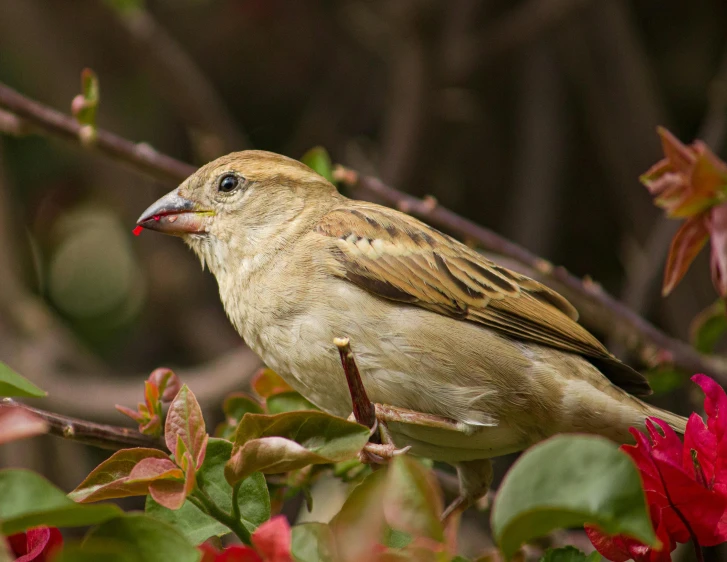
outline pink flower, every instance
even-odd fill
[[[646,424],[649,437],[631,427],[637,445],[625,445],[621,448],[634,460],[640,472],[653,524],[664,547],[657,552],[627,537],[607,537],[595,528],[587,528],[588,537],[600,553],[614,561],[633,559],[639,562],[659,562],[669,560],[669,552],[675,548],[677,542],[683,543],[692,540],[702,546],[712,546],[727,541],[727,395],[721,386],[705,375],[695,375],[692,379],[705,393],[704,407],[708,420],[707,425],[698,414],[693,413],[687,423],[683,443],[671,427],[662,420],[650,418]]]
[[[45,562],[50,559],[52,552],[61,546],[63,542],[62,536],[59,530],[54,527],[38,527],[8,537],[8,542],[12,553],[17,557],[15,562]]]
[[[207,542],[199,546],[203,554],[202,562],[293,562],[291,554],[291,529],[284,516],[276,516],[258,527],[251,537],[254,548],[248,546],[238,545],[228,547],[220,552]]]

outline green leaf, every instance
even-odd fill
[[[228,528],[202,512],[195,506],[187,501],[180,510],[172,511],[161,506],[147,497],[146,512],[152,517],[172,524],[194,544],[198,544],[212,536],[222,536],[231,532]],[[208,444],[205,460],[197,474],[197,483],[221,509],[229,513],[232,506],[232,488],[224,478],[224,466],[231,456],[232,444],[226,440],[211,438]],[[242,482],[238,495],[238,501],[243,525],[251,532],[258,526],[269,519],[271,514],[270,500],[265,478],[259,473],[255,473]]]
[[[723,299],[718,300],[700,312],[692,321],[690,327],[690,341],[695,348],[702,353],[714,353],[716,347],[727,331],[727,315],[725,311],[725,303]]]
[[[441,493],[431,471],[425,468],[417,459],[407,456],[400,456],[395,458],[389,464],[387,476],[387,486],[385,496],[387,500],[384,504],[385,517],[389,525],[394,529],[405,532],[415,537],[425,537],[440,542],[444,542],[444,534],[440,518],[443,508]]]
[[[656,394],[661,394],[673,391],[682,386],[688,379],[685,373],[667,365],[663,365],[647,371],[644,374],[655,395]]]
[[[70,544],[64,543],[62,550],[53,556],[52,562],[97,562],[102,559],[105,562],[137,562],[133,553],[121,543],[105,541],[87,541],[82,544]]]
[[[266,401],[267,407],[270,414],[277,414],[285,412],[319,410],[315,406],[298,393],[293,391],[279,393],[269,397]]]
[[[157,562],[161,560],[180,562],[198,562],[200,558],[200,551],[172,526],[143,514],[131,513],[104,523],[92,529],[88,534],[86,540],[90,544],[122,544],[127,551],[133,554],[136,562]]]
[[[332,531],[328,525],[314,522],[297,525],[292,528],[292,540],[291,553],[296,561],[301,562],[333,562],[339,559],[335,554],[335,545]]]
[[[147,494],[150,480],[141,478],[131,479],[131,473],[142,460],[153,459],[165,460],[171,464],[168,455],[162,451],[155,449],[136,448],[117,451],[108,459],[95,468],[78,487],[67,495],[76,502],[89,502]],[[180,469],[164,476],[177,480],[183,476]]]
[[[10,469],[0,471],[0,532],[6,536],[40,525],[63,527],[85,526],[103,522],[117,516],[123,512],[115,505],[105,504],[90,506],[77,504],[43,477],[30,471]]]
[[[246,414],[237,429],[231,458],[224,469],[228,482],[234,483],[248,476],[254,472],[278,473],[296,469],[312,464],[324,464],[341,461],[353,457],[367,442],[369,435],[369,429],[363,426],[319,411],[302,411],[271,415]]]
[[[246,413],[253,413],[260,414],[264,413],[263,406],[252,397],[244,393],[232,393],[226,397],[223,403],[223,410],[229,423],[238,423]]]
[[[165,426],[165,439],[167,446],[174,456],[178,465],[182,466],[182,459],[185,451],[180,451],[178,445],[180,441],[184,446],[184,450],[189,451],[194,461],[195,468],[199,468],[204,460],[208,437],[201,409],[195,396],[187,385],[183,385],[172,402],[168,411]]]
[[[524,543],[558,528],[579,527],[586,523],[596,524],[608,535],[625,534],[653,546],[658,544],[648,512],[638,470],[628,456],[613,443],[603,438],[590,436],[559,435],[530,448],[514,465],[504,479],[494,502],[491,522],[494,536],[507,559]]]
[[[320,175],[330,182],[334,183],[332,164],[330,157],[324,147],[317,146],[307,151],[301,159],[301,162],[308,166]]]
[[[18,374],[5,364],[0,361],[0,396],[5,397],[45,397],[47,393],[22,376]]]
[[[573,546],[567,546],[556,549],[549,548],[539,562],[598,562],[602,559],[598,552],[594,552],[589,555],[585,554]]]

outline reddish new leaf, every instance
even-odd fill
[[[668,295],[683,277],[691,264],[703,247],[709,236],[706,219],[702,214],[687,220],[678,231],[672,241],[666,266],[662,292],[664,296]]]
[[[162,367],[154,370],[150,375],[148,381],[156,386],[161,397],[161,402],[171,402],[178,393],[181,388],[181,381],[173,371],[168,368]]]
[[[251,385],[253,390],[262,398],[267,398],[273,395],[283,392],[288,392],[293,390],[274,370],[264,368],[253,379]]]
[[[140,468],[134,479],[131,478],[132,472],[138,464],[147,459],[164,460],[172,464],[165,453],[155,449],[136,448],[118,451],[92,471],[84,481],[73,491],[68,496],[75,501],[84,503],[116,498],[147,494],[150,479],[143,476]],[[184,478],[181,470],[175,468],[176,472],[171,472],[164,477],[179,479]]]
[[[188,387],[184,384],[174,399],[168,411],[165,427],[165,440],[177,463],[181,466],[185,451],[178,451],[177,445],[179,441],[183,442],[185,450],[191,454],[195,462],[195,468],[199,468],[203,462],[208,438],[201,409],[194,395]]]
[[[216,548],[208,543],[204,543],[198,547],[203,555],[200,562],[264,562],[255,550],[247,546],[239,545],[233,545],[226,548],[222,551],[217,550]]]
[[[47,422],[38,416],[22,408],[9,406],[0,410],[0,444],[22,439],[43,434],[47,432],[49,428]]]

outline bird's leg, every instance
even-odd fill
[[[339,351],[341,362],[347,381],[352,401],[354,419],[359,423],[371,429],[369,441],[359,454],[360,461],[367,464],[383,464],[395,456],[407,452],[410,448],[397,449],[392,440],[384,421],[379,421],[376,406],[369,400],[353,355],[348,338],[335,338],[334,343]]]
[[[458,475],[460,492],[458,497],[449,504],[442,514],[441,518],[446,526],[454,518],[487,494],[493,479],[493,474],[492,463],[490,459],[480,459],[476,460],[460,462],[455,465]]]

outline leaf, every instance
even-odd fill
[[[105,562],[137,562],[135,557],[122,543],[100,540],[102,541],[86,541],[82,544],[65,544],[61,551],[52,558],[52,562],[97,562],[102,559]]]
[[[267,409],[270,414],[276,414],[294,411],[302,411],[319,410],[314,405],[297,392],[293,391],[276,393],[266,400]]]
[[[227,396],[223,404],[223,410],[230,423],[237,422],[241,420],[245,413],[253,413],[260,414],[264,413],[262,405],[250,396],[244,393],[233,393]]]
[[[661,394],[673,391],[682,386],[688,378],[685,373],[674,368],[668,365],[664,365],[648,370],[644,374],[650,386],[655,394]]]
[[[572,546],[567,546],[556,549],[549,548],[539,562],[598,562],[602,559],[598,552],[592,552],[589,556]]]
[[[341,509],[333,518],[330,523],[330,527],[334,535],[337,553],[342,561],[374,559],[374,546],[384,540],[387,527],[384,517],[384,495],[386,487],[386,471],[378,470],[369,475],[357,486],[351,492]]]
[[[70,527],[91,525],[111,519],[123,513],[117,506],[109,504],[90,506],[80,505],[71,500],[60,490],[43,477],[29,470],[0,470],[0,533],[8,536],[39,525]]]
[[[292,542],[291,553],[297,562],[334,562],[339,559],[335,553],[335,545],[332,532],[328,525],[321,523],[314,522],[297,525],[292,528]]]
[[[100,90],[98,78],[94,72],[89,68],[85,68],[81,74],[81,94],[77,95],[72,101],[71,110],[77,121],[80,125],[95,128],[96,113],[100,99]]]
[[[161,506],[152,500],[147,498],[146,510],[149,515],[172,524],[192,542],[197,545],[212,536],[221,536],[231,532],[228,528],[202,512],[188,501],[177,511],[172,511]],[[211,438],[208,444],[206,457],[197,475],[197,483],[221,509],[231,513],[232,503],[232,488],[224,478],[224,466],[231,456],[232,444],[226,440]],[[271,511],[269,495],[265,478],[257,472],[243,481],[238,492],[238,504],[243,525],[251,532],[270,518]]]
[[[142,514],[131,513],[106,522],[91,530],[87,535],[85,544],[122,544],[127,551],[133,553],[136,562],[157,562],[161,560],[179,562],[198,562],[201,552],[171,525]]]
[[[699,215],[685,221],[672,240],[665,270],[662,292],[663,296],[668,295],[680,281],[709,238],[705,216]]]
[[[443,508],[441,492],[430,471],[414,458],[406,456],[398,456],[389,463],[384,508],[385,516],[388,523],[393,529],[406,532],[414,537],[425,537],[440,542],[444,541],[443,528],[440,519]]]
[[[638,470],[630,458],[613,443],[603,438],[590,436],[559,435],[534,446],[521,456],[505,477],[494,502],[491,520],[493,535],[506,557],[511,557],[521,544],[559,528],[582,526],[586,523],[595,524],[609,535],[625,534],[652,546],[658,544],[650,519]]]
[[[266,368],[261,370],[253,379],[251,385],[252,389],[262,398],[268,398],[272,395],[293,390],[275,371]]]
[[[108,459],[95,468],[78,487],[67,496],[77,502],[93,502],[101,500],[148,494],[149,483],[153,480],[141,478],[132,479],[131,476],[134,469],[140,462],[146,459],[157,459],[167,461],[170,465],[174,466],[164,452],[156,449],[136,448],[117,451]],[[160,477],[166,478],[179,479],[183,477],[181,470],[175,467],[176,472],[170,472]]]
[[[47,393],[33,384],[27,379],[16,373],[5,364],[0,361],[0,397],[45,397]]]
[[[702,353],[713,353],[717,345],[727,331],[727,317],[724,300],[719,299],[700,312],[691,322],[689,331],[690,335],[690,342],[696,349]]]
[[[182,471],[168,458],[161,459],[157,458],[145,458],[136,464],[129,475],[128,483],[132,485],[139,483],[148,483],[148,492],[155,501],[170,509],[175,510],[180,508],[193,488],[194,480],[194,468],[188,471]],[[189,458],[189,453],[184,454]],[[192,484],[190,489],[190,480]]]
[[[330,182],[334,182],[331,159],[326,150],[320,146],[313,147],[302,156],[301,161],[303,163]]]
[[[22,439],[47,433],[49,427],[47,422],[38,416],[20,407],[8,406],[0,406],[0,444]]]
[[[367,442],[369,435],[369,429],[363,426],[319,411],[305,411],[303,412],[291,412],[275,415],[246,414],[237,429],[231,458],[225,468],[225,476],[229,482],[234,483],[258,471],[265,473],[278,473],[296,469],[312,464],[324,464],[341,461],[353,457]]]
[[[178,444],[180,440],[184,445],[185,449],[191,453],[195,468],[199,468],[203,461],[208,437],[201,409],[194,395],[187,385],[183,385],[171,404],[167,416],[165,426],[165,439],[167,446],[174,456],[178,465],[182,465],[183,452],[178,450]]]

